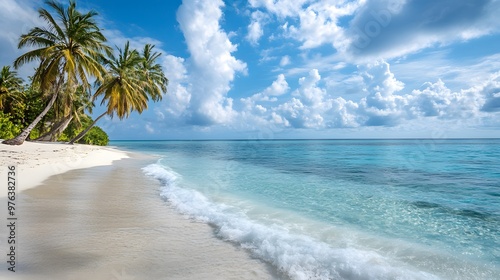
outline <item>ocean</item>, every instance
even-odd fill
[[[217,237],[247,249],[253,256],[271,264],[285,276],[294,279],[500,279],[500,139],[408,139],[404,140],[270,140],[210,141],[111,141],[112,145],[127,150],[153,154],[160,157],[158,162],[144,167],[142,172],[162,182],[158,199],[164,199],[180,213],[210,224],[215,228]]]

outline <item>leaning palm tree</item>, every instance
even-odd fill
[[[20,97],[22,93],[21,92],[23,80],[18,76],[16,71],[12,71],[9,66],[4,66],[0,72],[0,110],[4,110],[6,101],[10,100],[13,101],[19,101]]]
[[[53,107],[55,115],[52,125],[49,131],[35,140],[40,141],[56,141],[68,126],[70,123],[74,123],[77,127],[81,126],[81,117],[86,116],[85,110],[92,112],[93,103],[91,100],[91,96],[90,91],[85,91],[82,86],[79,86],[75,92],[61,95],[62,98],[58,98]]]
[[[137,50],[131,50],[127,41],[123,50],[118,48],[118,58],[111,53],[108,58],[104,59],[104,65],[109,69],[102,82],[98,82],[98,87],[93,97],[93,101],[102,96],[101,105],[107,103],[107,110],[95,119],[93,123],[68,143],[72,144],[82,138],[100,119],[106,115],[112,117],[116,114],[121,119],[128,117],[132,111],[136,111],[140,113],[148,107],[148,102],[150,98],[154,101],[158,101],[162,99],[162,94],[161,90],[166,89],[166,84],[167,80],[161,69],[157,67],[155,61],[158,55],[148,56],[150,61],[146,64],[152,67],[148,70],[144,69],[144,59]]]
[[[60,94],[73,93],[80,84],[85,90],[90,89],[89,77],[94,77],[101,80],[104,69],[98,59],[104,52],[109,54],[110,48],[104,44],[106,39],[99,29],[95,20],[97,13],[93,11],[82,13],[76,10],[76,2],[70,0],[69,5],[66,9],[60,4],[54,0],[50,0],[45,3],[55,11],[56,17],[44,8],[38,11],[39,15],[46,23],[46,27],[35,27],[26,34],[22,35],[18,47],[21,48],[27,46],[35,48],[16,59],[13,65],[17,68],[26,63],[39,60],[40,63],[33,77],[34,82],[38,82],[43,93],[51,98],[46,107],[31,124],[22,131],[20,135],[12,139],[4,141],[5,144],[18,145],[22,144],[36,125],[51,108]]]

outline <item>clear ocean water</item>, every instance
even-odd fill
[[[213,225],[219,238],[235,243],[249,250],[251,254],[271,264],[293,279],[500,279],[500,139],[453,140],[280,140],[258,141],[115,141],[111,144],[127,150],[152,153],[161,157],[157,163],[144,167],[144,173],[161,181],[160,199],[167,201],[180,212]]]

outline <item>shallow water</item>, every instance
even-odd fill
[[[257,257],[270,263],[294,279],[500,279],[500,168],[500,140],[317,140],[277,141],[160,141],[116,142],[112,143],[125,149],[154,153],[162,157],[157,163],[144,168],[145,173],[162,182],[161,197],[172,204],[178,211],[214,225],[220,238],[234,242],[249,250]]]

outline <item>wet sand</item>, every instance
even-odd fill
[[[70,171],[49,178],[39,186],[19,193],[17,200],[17,217],[16,273],[7,271],[7,263],[3,261],[0,278],[5,279],[208,279],[279,279],[278,275],[272,266],[252,257],[248,252],[233,244],[215,238],[214,231],[209,225],[191,220],[177,213],[159,197],[159,182],[142,174],[140,168],[156,160],[136,157],[117,161],[110,165]],[[1,251],[7,251],[7,245],[3,238]],[[4,225],[0,235],[7,236],[7,229]],[[7,205],[6,198],[1,198],[0,205]],[[6,222],[6,211],[1,211]]]

